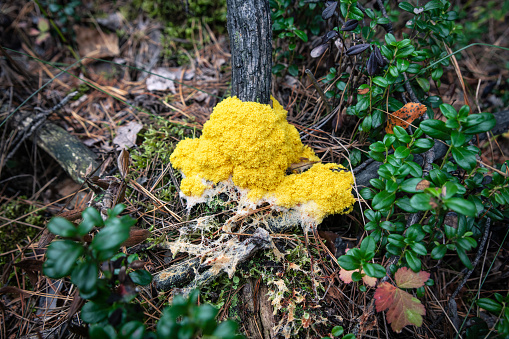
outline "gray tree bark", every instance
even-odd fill
[[[270,103],[272,56],[272,33],[269,4],[268,0],[227,0],[227,26],[230,39],[232,74],[232,96],[236,96],[243,101],[250,101],[265,104]]]

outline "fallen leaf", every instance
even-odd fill
[[[369,88],[366,88],[362,89],[358,89],[358,94],[362,94],[360,95],[367,94],[369,92]]]
[[[388,309],[387,314],[387,320],[391,325],[392,329],[397,333],[401,332],[402,328],[407,325],[412,325],[421,326],[423,321],[422,316],[425,315],[425,309],[419,300],[407,292],[399,288],[418,288],[423,286],[430,276],[428,272],[421,271],[416,273],[405,267],[401,267],[395,274],[395,280],[398,288],[386,282],[380,284],[374,294],[377,313]]]
[[[395,332],[400,333],[405,326],[412,325],[421,326],[423,321],[422,316],[425,315],[425,309],[421,302],[410,294],[394,286],[387,282],[383,282],[378,287],[374,295],[376,308],[377,312],[387,310],[387,321]]]
[[[176,94],[176,89],[174,81],[187,80],[191,80],[195,75],[193,70],[185,70],[184,72],[182,67],[175,67],[171,68],[157,68],[153,70],[151,75],[146,79],[146,86],[149,91],[163,91],[170,90],[174,94]],[[184,73],[182,76],[182,71]]]
[[[403,288],[418,288],[424,286],[424,284],[430,277],[430,273],[423,271],[416,273],[406,267],[401,267],[395,274],[395,280],[398,287]]]
[[[78,48],[81,56],[100,59],[119,55],[119,41],[116,33],[107,34],[103,32],[99,32],[98,30],[81,26],[74,26],[74,30],[76,33],[76,40],[78,44]],[[83,59],[82,63],[86,64],[95,61],[91,59]]]
[[[349,271],[342,269],[341,268],[339,276],[342,281],[348,284],[352,282],[352,274],[358,270],[355,270]],[[364,283],[365,284],[371,287],[375,287],[377,280],[377,278],[371,277],[367,275],[361,270],[361,274],[363,274],[362,279]]]
[[[136,142],[137,134],[143,127],[142,125],[136,122],[132,121],[126,125],[118,128],[116,137],[114,138],[113,143],[119,146],[117,150],[124,148],[128,149],[135,146]]]
[[[393,128],[396,126],[400,126],[403,128],[407,128],[410,124],[410,123],[419,118],[425,113],[427,109],[426,106],[418,103],[410,102],[406,104],[402,108],[388,116],[387,124],[386,129],[386,133],[393,134]]]

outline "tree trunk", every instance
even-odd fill
[[[240,100],[265,104],[270,104],[272,56],[272,29],[270,19],[270,10],[268,0],[227,0],[227,26],[230,39],[232,75],[232,96],[237,96]],[[247,337],[252,338],[268,339],[274,337],[273,328],[275,324],[271,303],[267,298],[268,290],[266,286],[257,286],[254,279],[249,279],[239,296],[243,311],[240,315],[242,319],[242,327]]]
[[[270,100],[271,85],[272,51],[272,31],[270,19],[270,10],[268,0],[227,0],[227,26],[230,39],[232,74],[232,96],[237,96],[240,100],[268,104]]]

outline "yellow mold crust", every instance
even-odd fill
[[[254,202],[264,198],[275,197],[278,205],[289,208],[312,201],[316,203],[320,211],[317,216],[347,212],[355,201],[351,193],[353,178],[352,173],[345,171],[332,172],[342,166],[334,164],[316,164],[309,170],[301,174],[286,175],[286,171],[291,164],[300,163],[302,157],[314,162],[320,160],[308,146],[304,146],[295,127],[289,124],[286,119],[287,113],[273,97],[273,109],[268,105],[251,102],[243,102],[234,96],[224,100],[215,107],[209,121],[205,123],[202,136],[197,139],[185,139],[179,143],[170,158],[171,163],[185,175],[181,185],[182,192],[188,196],[201,196],[207,187],[200,178],[216,183],[227,180],[231,177],[236,186],[249,190],[248,197]]]

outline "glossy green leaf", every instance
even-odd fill
[[[358,269],[360,266],[360,259],[357,258],[351,255],[343,255],[338,258],[338,262],[340,266],[344,269],[349,271]]]
[[[145,286],[151,283],[152,279],[152,276],[148,271],[144,270],[137,270],[132,272],[131,273],[130,271],[129,276],[134,283],[138,285]]]
[[[384,190],[375,195],[375,196],[372,201],[372,205],[373,209],[377,210],[381,210],[389,208],[391,206],[395,199],[395,193],[390,193]]]
[[[489,298],[481,298],[476,301],[477,305],[482,308],[488,311],[493,313],[498,316],[502,309],[502,305],[494,300],[493,300]]]
[[[371,277],[380,278],[382,278],[386,276],[386,272],[385,268],[381,265],[377,264],[367,263],[363,265],[363,269],[366,274]]]
[[[454,159],[459,166],[469,171],[473,170],[476,166],[477,165],[476,152],[473,152],[462,146],[463,147],[453,147],[451,151],[451,153]]]
[[[102,303],[90,301],[84,305],[81,310],[80,316],[83,321],[87,323],[92,324],[97,323],[107,318],[111,306],[105,303]]]
[[[431,252],[431,257],[436,260],[442,259],[445,255],[447,251],[447,247],[443,244],[441,244],[437,246],[433,248],[433,249]]]
[[[49,231],[54,234],[63,237],[69,238],[74,237],[78,235],[78,231],[75,225],[66,219],[61,217],[56,217],[51,219],[47,226]]]
[[[444,204],[450,209],[458,213],[459,213],[463,214],[467,216],[474,217],[476,216],[476,208],[475,204],[468,200],[460,198],[455,197],[447,199],[444,199]]]
[[[407,263],[412,270],[412,271],[417,272],[419,272],[421,269],[422,264],[420,259],[411,251],[406,251],[405,254],[405,258]]]
[[[450,140],[451,129],[446,127],[444,122],[442,121],[431,119],[429,119],[422,122],[419,127],[428,135],[433,138],[444,140]]]
[[[431,198],[428,194],[420,193],[415,195],[410,199],[410,203],[412,207],[418,210],[424,211],[432,209],[433,207],[431,204]]]
[[[86,293],[90,293],[96,289],[96,285],[98,280],[98,270],[97,263],[93,261],[85,261],[76,265],[71,275],[71,281],[79,288],[80,292]]]
[[[48,247],[46,254],[47,255],[47,259],[43,266],[43,270],[44,274],[51,278],[55,278],[56,279],[64,277],[70,274],[79,256],[83,253],[84,249],[82,245],[70,240],[53,241]]]

